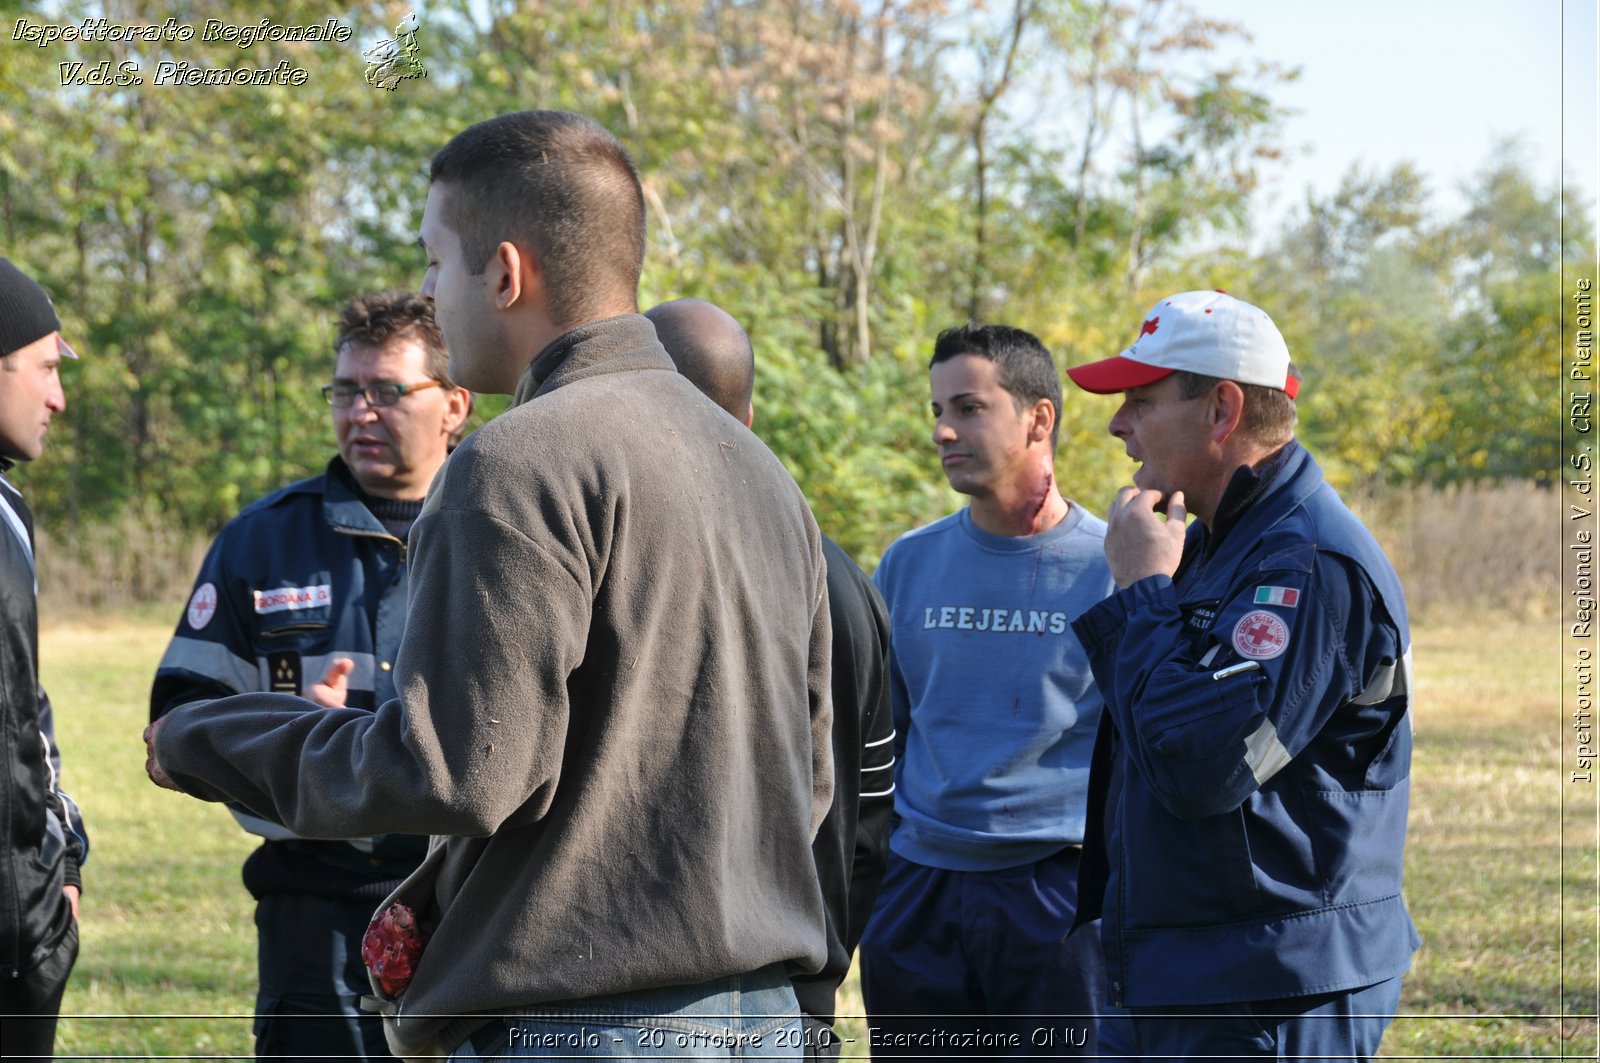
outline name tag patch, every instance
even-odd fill
[[[1266,660],[1278,657],[1286,650],[1289,640],[1288,628],[1282,619],[1271,613],[1263,611],[1255,611],[1247,614],[1238,621],[1232,633],[1232,645],[1241,655],[1251,660]]]
[[[1205,602],[1185,607],[1184,620],[1186,628],[1196,633],[1203,634],[1210,631],[1217,618],[1217,602]]]
[[[259,616],[284,611],[312,609],[331,606],[331,584],[294,588],[290,587],[253,591],[254,609]]]

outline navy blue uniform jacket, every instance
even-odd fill
[[[1411,754],[1409,629],[1401,586],[1379,546],[1333,491],[1310,455],[1294,441],[1255,473],[1243,469],[1229,487],[1215,534],[1194,523],[1176,577],[1150,576],[1118,591],[1074,622],[1106,701],[1093,764],[1079,923],[1103,916],[1102,932],[1113,999],[1120,1005],[1213,1004],[1329,992],[1367,985],[1402,974],[1420,943],[1400,894]]]
[[[151,692],[152,720],[183,703],[259,691],[299,694],[322,678],[334,657],[349,657],[356,665],[348,680],[347,706],[370,710],[395,696],[393,665],[404,626],[407,597],[406,545],[389,533],[356,494],[353,476],[337,456],[323,474],[294,483],[247,506],[217,537],[200,571],[185,614],[159,666]],[[269,841],[246,862],[244,879],[253,896],[288,893],[381,901],[423,858],[427,839],[397,835],[339,840],[304,841],[280,825],[237,806],[230,807],[243,827]]]

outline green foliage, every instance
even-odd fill
[[[1250,192],[1281,149],[1276,88],[1296,75],[1265,62],[1218,66],[1210,50],[1243,31],[1171,0],[1135,7],[1081,0],[991,5],[939,0],[784,0],[780,3],[444,0],[418,7],[426,76],[385,92],[366,84],[361,49],[391,34],[404,10],[370,1],[348,9],[349,43],[84,43],[0,49],[0,228],[6,250],[55,292],[68,335],[87,356],[65,372],[69,404],[43,461],[19,471],[45,524],[110,526],[145,499],[185,529],[212,531],[246,502],[322,465],[332,440],[320,401],[336,307],[362,290],[415,283],[421,263],[413,246],[430,154],[458,129],[492,114],[533,105],[581,110],[613,128],[639,161],[651,219],[644,304],[691,293],[720,303],[749,327],[760,355],[759,427],[811,496],[826,528],[868,562],[901,530],[956,507],[927,444],[925,361],[935,333],[973,313],[1039,333],[1064,366],[1116,353],[1142,309],[1167,290],[1226,286],[1275,315],[1309,377],[1302,408],[1306,435],[1341,482],[1551,476],[1557,419],[1548,415],[1559,345],[1558,270],[1592,255],[1587,218],[1553,191],[1534,182],[1510,145],[1489,160],[1460,219],[1440,218],[1415,171],[1350,175],[1336,195],[1312,202],[1277,244],[1258,256],[1216,247],[1249,228]],[[59,63],[135,62],[149,81],[158,62],[267,67],[281,59],[308,72],[302,87],[62,86]],[[1103,427],[1114,405],[1068,390],[1059,474],[1065,491],[1099,511],[1128,468]],[[134,2],[76,4],[72,19],[254,23],[261,12],[240,0],[210,4]],[[65,22],[58,6],[25,1],[20,12],[36,22]]]
[[[1253,287],[1238,293],[1272,309],[1306,378],[1300,402],[1303,430],[1336,481],[1356,486],[1413,481],[1442,485],[1468,479],[1552,481],[1559,464],[1562,274],[1593,258],[1592,230],[1583,206],[1533,182],[1513,143],[1501,144],[1478,177],[1464,189],[1469,205],[1459,218],[1442,217],[1430,208],[1428,191],[1414,169],[1404,163],[1379,176],[1351,170],[1332,197],[1308,200],[1305,212],[1252,273]]]

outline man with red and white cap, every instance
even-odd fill
[[[1124,395],[1108,427],[1140,466],[1112,505],[1105,544],[1117,592],[1074,621],[1106,703],[1093,764],[1078,921],[1101,916],[1112,1002],[1127,1011],[1100,1024],[1102,1058],[1371,1058],[1398,1004],[1401,978],[1420,943],[1400,893],[1411,746],[1409,635],[1403,589],[1379,546],[1326,483],[1317,464],[1293,437],[1299,380],[1280,332],[1263,311],[1221,292],[1196,291],[1164,298],[1145,315],[1135,342],[1118,356],[1067,370],[1084,390]]]
[[[4,737],[0,758],[5,788],[3,830],[6,853],[0,872],[0,1015],[0,1054],[8,1058],[50,1057],[62,995],[78,951],[77,917],[80,888],[79,866],[88,852],[76,806],[59,791],[60,762],[55,747],[50,704],[38,681],[36,590],[32,516],[21,495],[2,475],[14,464],[39,458],[51,418],[66,407],[58,370],[62,357],[78,357],[60,336],[60,322],[45,290],[6,258],[0,257],[0,707]]]

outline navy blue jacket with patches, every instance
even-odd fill
[[[1120,1005],[1213,1004],[1329,992],[1368,985],[1403,973],[1420,942],[1400,895],[1411,755],[1409,630],[1402,588],[1382,550],[1334,492],[1309,454],[1293,441],[1255,472],[1241,469],[1224,497],[1214,533],[1194,522],[1176,577],[1150,576],[1122,589],[1074,621],[1106,703],[1093,763],[1078,923],[1100,917],[1113,999]]]
[[[393,664],[405,622],[407,589],[406,545],[389,533],[361,500],[346,465],[336,456],[323,474],[294,483],[247,506],[218,535],[201,568],[183,618],[159,666],[151,693],[152,720],[179,704],[249,692],[277,691],[299,695],[321,679],[333,657],[352,658],[347,705],[370,710],[394,697]],[[234,806],[233,814],[246,829],[269,840],[245,864],[245,884],[253,894],[288,893],[380,900],[419,863],[426,850],[426,839],[394,835],[341,841],[301,841],[284,827]]]

